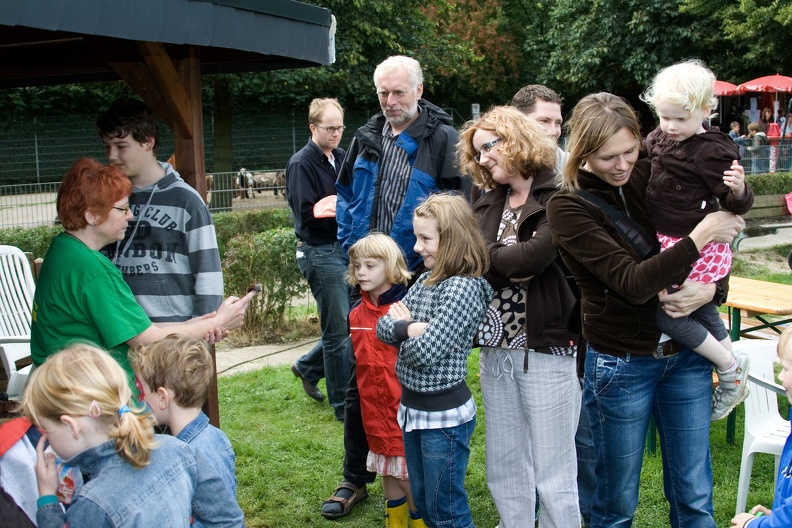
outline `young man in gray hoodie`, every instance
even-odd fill
[[[223,280],[215,230],[209,210],[198,192],[185,182],[170,164],[157,161],[156,155],[159,147],[159,132],[156,114],[143,102],[136,99],[118,99],[112,103],[108,110],[97,117],[96,128],[105,146],[109,163],[118,166],[134,184],[129,203],[134,216],[122,241],[105,247],[102,251],[120,270],[138,302],[153,322],[174,322],[183,321],[215,311],[223,300]]]

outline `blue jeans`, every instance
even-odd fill
[[[313,246],[302,243],[297,248],[297,262],[301,272],[307,281],[318,307],[322,337],[314,348],[296,361],[296,367],[301,376],[311,383],[316,384],[320,379],[325,378],[328,402],[333,408],[336,419],[342,420],[344,415],[344,400],[351,373],[349,359],[351,348],[348,326],[348,315],[350,308],[349,288],[345,278],[348,262],[348,258],[338,243],[329,245]]]
[[[476,421],[475,417],[470,422],[454,427],[435,429],[415,430],[403,433],[405,453],[413,500],[427,527],[458,528],[474,528],[464,483],[470,452],[470,440],[474,430]]]
[[[712,500],[713,486],[709,441],[712,363],[689,349],[661,360],[650,357],[617,357],[588,348],[585,364],[584,401],[588,413],[597,455],[596,469],[597,483],[593,501],[591,528],[631,526],[638,499],[639,482],[650,413],[654,416],[660,436],[663,461],[664,493],[670,505],[670,525],[674,527],[697,528],[715,528]]]
[[[586,407],[582,405],[575,440],[577,459],[577,479],[579,507],[584,527],[589,527],[591,520],[591,508],[596,481],[595,467],[596,463],[596,454],[592,432]]]

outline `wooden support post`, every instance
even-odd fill
[[[189,46],[186,56],[175,62],[179,80],[185,91],[189,101],[190,113],[188,117],[191,131],[183,131],[176,120],[174,124],[174,144],[176,163],[179,173],[186,182],[197,190],[204,197],[206,192],[205,176],[204,145],[200,67],[200,60],[197,46]],[[217,375],[215,347],[211,346],[210,352],[215,368],[207,402],[204,405],[204,411],[208,416],[211,424],[219,428],[219,406],[217,386]]]

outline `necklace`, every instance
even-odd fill
[[[70,232],[64,231],[65,234],[86,245],[80,238]]]

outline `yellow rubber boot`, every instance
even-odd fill
[[[411,515],[410,520],[410,527],[413,528],[427,528],[426,525],[421,517],[415,518],[414,519]]]
[[[406,502],[394,507],[390,507],[387,505],[388,501],[386,501],[385,522],[385,528],[407,528],[409,513],[408,506]]]

